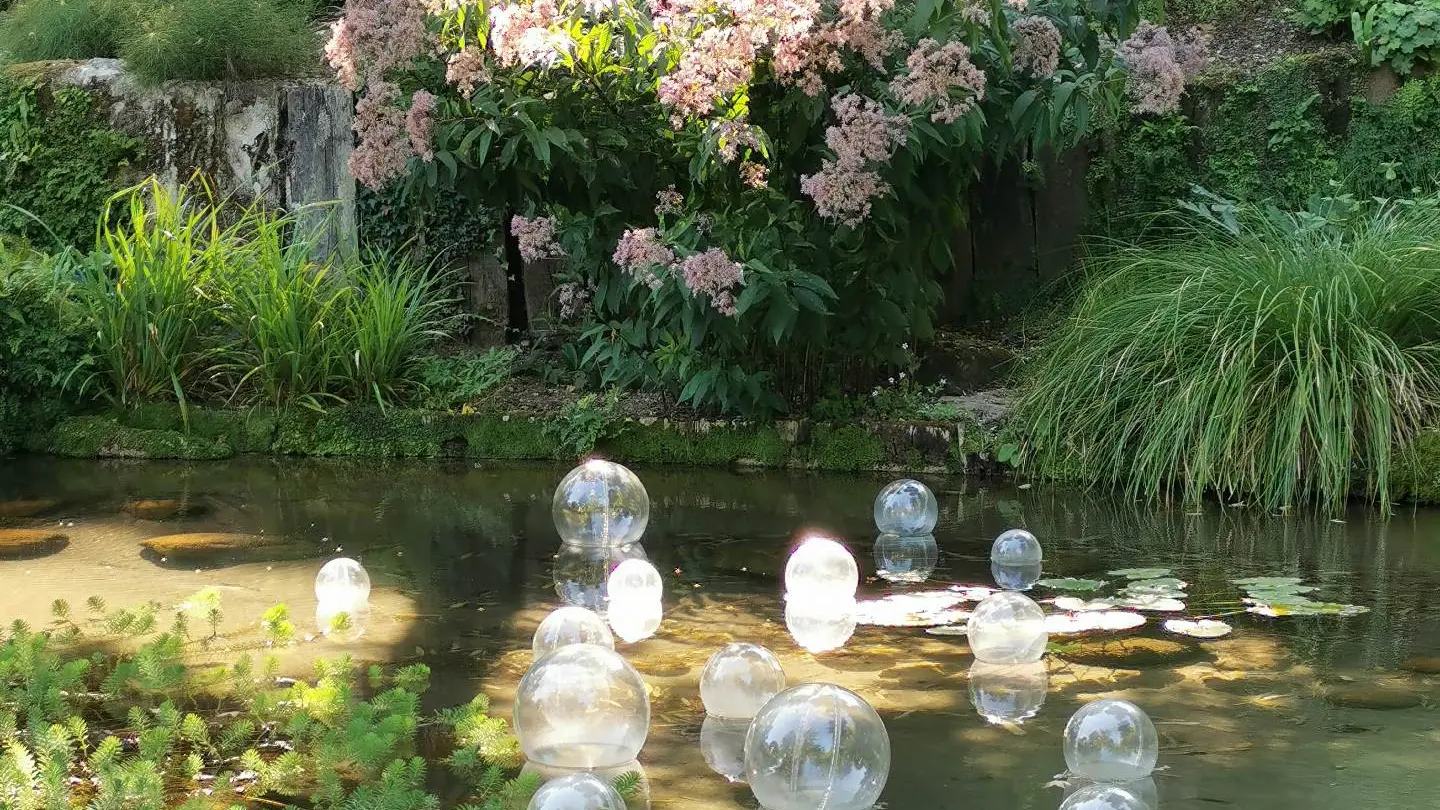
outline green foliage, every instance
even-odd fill
[[[421,354],[452,334],[455,321],[448,313],[455,300],[447,296],[454,286],[449,276],[384,254],[374,253],[362,264],[347,273],[349,295],[345,315],[344,393],[355,400],[372,399],[382,406],[403,397],[422,374]]]
[[[589,394],[567,405],[555,419],[545,424],[544,434],[554,445],[557,457],[564,459],[581,457],[590,453],[600,441],[616,437],[625,430],[626,425],[622,411],[619,391],[613,390],[604,395]]]
[[[1314,33],[1326,33],[1340,26],[1349,24],[1352,14],[1366,11],[1371,6],[1381,4],[1376,0],[1299,0],[1293,11],[1293,17],[1296,22]]]
[[[1440,49],[1440,0],[1302,0],[1292,14],[1295,21],[1315,33],[1326,33],[1348,28],[1357,45],[1367,52],[1373,65],[1389,64],[1400,75],[1410,74],[1419,65],[1433,64]]]
[[[1431,76],[1423,79],[1413,78],[1405,82],[1392,99],[1378,106],[1358,99],[1353,106],[1348,134],[1338,151],[1339,175],[1356,195],[1389,197],[1422,196],[1440,187],[1440,77]]]
[[[76,246],[88,250],[94,243],[96,215],[122,184],[120,178],[142,152],[142,142],[109,128],[97,114],[93,97],[80,88],[40,89],[37,84],[6,78],[0,70],[0,233],[22,237],[46,247]],[[43,5],[51,5],[54,0],[43,0]]]
[[[0,19],[0,52],[6,62],[23,62],[117,56],[114,28],[121,23],[117,10],[118,0],[18,0]]]
[[[62,391],[64,380],[80,361],[88,343],[79,313],[68,296],[69,275],[73,265],[70,254],[48,257],[19,248],[9,249],[0,244],[0,450],[12,448],[24,438],[44,430],[66,411]]]
[[[467,353],[448,355],[429,355],[418,358],[416,378],[423,393],[420,398],[420,404],[427,409],[440,410],[453,410],[468,405],[503,383],[510,377],[517,355],[516,350],[509,348],[493,348],[482,353]]]
[[[1190,207],[1195,218],[1153,244],[1118,250],[1093,262],[1074,312],[1031,369],[1015,419],[1024,440],[1019,465],[1033,473],[1060,468],[1148,499],[1178,492],[1192,503],[1209,493],[1275,510],[1311,502],[1333,511],[1342,507],[1360,472],[1365,490],[1385,509],[1391,503],[1395,456],[1429,415],[1440,389],[1440,319],[1440,257],[1432,248],[1440,226],[1440,199],[1363,204],[1348,198],[1320,199],[1296,215],[1209,197]]]

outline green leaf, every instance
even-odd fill
[[[1038,580],[1036,584],[1049,589],[1074,592],[1088,592],[1098,590],[1106,584],[1104,581],[1082,578],[1066,577],[1064,578],[1049,578]]]
[[[1021,129],[1020,124],[1023,119],[1038,96],[1038,90],[1034,88],[1026,91],[1019,96],[1012,107],[1010,118],[1011,127],[1017,130]]]

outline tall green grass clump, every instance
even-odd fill
[[[18,0],[9,10],[0,15],[0,56],[11,63],[64,59],[80,59],[117,56],[118,48],[114,33],[120,20],[120,4],[130,0]]]
[[[372,399],[382,405],[400,399],[416,387],[415,381],[422,376],[420,358],[422,353],[454,332],[453,308],[458,301],[449,295],[455,284],[443,274],[381,253],[374,253],[347,274],[352,294],[346,313],[346,331],[351,350],[345,357],[346,391],[354,399]]]
[[[1193,504],[1209,493],[1273,510],[1306,503],[1337,511],[1359,482],[1382,509],[1389,509],[1397,456],[1433,411],[1440,386],[1440,201],[1357,203],[1341,199],[1296,215],[1224,203],[1192,207],[1192,218],[1153,244],[1119,249],[1093,261],[1073,313],[1030,368],[1017,411],[1017,427],[1026,437],[1018,462],[1031,472],[1057,471],[1120,488],[1142,499],[1180,495]]]
[[[312,4],[303,0],[171,0],[161,3],[129,1],[136,11],[134,24],[120,33],[119,52],[130,73],[143,81],[156,83],[175,78],[199,80],[244,79],[312,73],[319,69],[320,36],[310,20]]]

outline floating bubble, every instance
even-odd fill
[[[588,609],[604,617],[609,607],[608,581],[611,570],[627,559],[646,559],[645,550],[640,543],[619,547],[582,547],[563,543],[556,555],[552,572],[557,596],[567,604]]]
[[[586,547],[623,546],[639,541],[649,521],[650,505],[648,495],[639,478],[625,466],[599,459],[591,459],[568,473],[557,486],[552,505],[552,514],[556,528],[563,542]]]
[[[626,810],[624,801],[611,785],[588,772],[565,776],[546,783],[534,794],[528,806],[528,810]]]
[[[785,616],[787,628],[797,645],[813,654],[836,650],[844,646],[852,636],[857,626],[858,605],[855,599],[801,600],[787,594]]]
[[[1065,798],[1058,810],[1154,810],[1143,801],[1121,786],[1108,784],[1097,784],[1082,788]]]
[[[367,601],[357,604],[322,602],[316,606],[316,626],[318,631],[330,641],[341,643],[351,643],[363,636],[370,622],[370,609]]]
[[[933,573],[938,564],[938,548],[934,535],[912,536],[902,536],[891,534],[881,534],[876,541],[874,549],[875,565],[877,576],[891,582],[902,583],[918,583],[926,581]]]
[[[1033,565],[1041,563],[1043,559],[1042,546],[1034,535],[1024,529],[1011,529],[998,536],[992,546],[990,561],[1006,565]]]
[[[613,649],[614,640],[605,620],[592,611],[580,607],[564,606],[552,612],[541,622],[532,639],[532,650],[536,661],[558,647],[579,643],[589,643]]]
[[[357,607],[367,602],[371,591],[371,581],[367,571],[358,561],[348,558],[337,558],[328,562],[320,569],[315,581],[314,590],[317,602],[324,603],[334,606],[344,606]]]
[[[854,598],[858,588],[859,574],[853,555],[840,543],[830,538],[818,535],[809,535],[791,555],[786,566],[784,577],[787,594],[793,598],[826,600],[840,598]]]
[[[746,736],[751,722],[748,718],[742,719],[724,718],[707,715],[702,724],[700,735],[700,745],[703,758],[712,771],[724,777],[731,783],[745,783],[744,749]]]
[[[879,532],[904,536],[922,536],[932,533],[938,521],[938,504],[931,490],[921,482],[908,479],[893,482],[881,490],[874,503],[874,519]]]
[[[643,600],[631,599],[619,601],[611,600],[607,616],[608,622],[615,635],[626,643],[634,643],[653,636],[659,629],[663,621],[663,604],[658,600]]]
[[[1115,699],[1101,699],[1089,703],[1077,710],[1067,724],[1064,735],[1064,756],[1069,770],[1077,775],[1105,783],[1122,783],[1148,778],[1154,769],[1158,758],[1158,736],[1154,725],[1146,713],[1133,703]]]
[[[1016,591],[1028,591],[1042,578],[1042,563],[1024,564],[1004,564],[992,561],[991,566],[992,576],[998,587],[1005,590]]]
[[[886,783],[891,762],[890,739],[879,715],[859,696],[834,684],[810,683],[788,689],[769,701],[751,722],[744,747],[746,777],[757,800],[767,810],[868,810],[878,799]]]
[[[1048,640],[1043,610],[1034,601],[1019,593],[1003,591],[988,596],[978,604],[972,613],[968,627],[969,644],[975,658],[980,661],[999,664],[1015,664],[1039,661],[1043,657]]]
[[[514,730],[527,759],[544,766],[587,769],[613,767],[635,759],[649,734],[650,710],[646,687],[638,671],[612,650],[592,644],[573,644],[559,648],[534,664],[522,679],[516,693],[513,716]]]
[[[1042,662],[1023,664],[994,664],[977,661],[969,669],[969,694],[971,702],[978,714],[988,722],[998,724],[1020,724],[1038,714],[1046,699],[1049,684],[1047,666]]]
[[[633,600],[658,602],[662,600],[664,589],[663,582],[657,569],[647,559],[631,558],[620,562],[609,575],[607,581],[608,597],[612,602]]]
[[[710,716],[728,719],[750,719],[774,696],[785,689],[785,675],[779,659],[765,647],[747,643],[732,643],[713,654],[707,662],[700,679],[700,692],[703,705]]]

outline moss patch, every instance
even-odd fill
[[[165,429],[149,429],[129,427],[110,417],[86,416],[66,419],[59,423],[52,432],[51,450],[58,455],[77,457],[99,457],[207,460],[230,458],[235,453],[228,441]]]
[[[743,423],[702,421],[687,423],[630,421],[619,435],[601,442],[599,449],[607,455],[636,463],[722,466],[740,463],[749,466],[784,466],[790,459],[793,447],[781,435],[777,427]]]
[[[1421,431],[1398,465],[1392,481],[1392,492],[1397,500],[1404,500],[1422,504],[1440,503],[1440,429],[1431,428]]]
[[[882,439],[864,427],[853,425],[816,425],[812,432],[811,441],[804,466],[826,470],[849,471],[871,470],[898,463],[887,458],[885,445]]]

